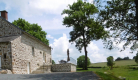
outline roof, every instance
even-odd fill
[[[19,37],[20,36],[10,36],[6,37],[0,37],[0,42],[9,42]]]
[[[29,36],[43,44],[49,47],[50,49],[51,47],[40,40],[28,33],[17,26],[16,26],[10,22],[8,21],[4,18],[0,16],[0,18],[1,18],[5,21],[9,23],[15,27],[20,30],[25,34]],[[1,39],[0,41],[1,43]],[[4,41],[3,39],[2,41]],[[14,38],[15,38],[15,37],[14,36]],[[9,42],[9,41],[8,40],[8,42]]]

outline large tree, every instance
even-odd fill
[[[14,20],[12,23],[20,28],[30,34],[43,42],[48,45],[49,45],[49,40],[47,39],[46,38],[47,33],[46,32],[42,30],[41,26],[40,26],[37,24],[31,24],[23,19],[21,18],[17,19],[19,20]]]
[[[70,32],[70,38],[69,42],[74,42],[76,43],[76,47],[81,53],[81,51],[84,46],[85,58],[85,69],[87,69],[87,49],[86,49],[88,45],[93,40],[98,40],[104,38],[107,33],[101,25],[92,18],[92,15],[98,12],[97,8],[92,4],[84,2],[80,1],[82,0],[77,0],[79,1],[73,3],[72,5],[68,5],[68,9],[64,9],[62,13],[62,14],[66,14],[68,15],[63,18],[63,25],[66,25],[66,27],[73,27],[73,31]]]
[[[114,39],[109,39],[107,42],[106,48],[112,49],[114,48],[113,43],[114,41],[117,44],[121,44],[119,43],[124,42],[123,49],[124,51],[127,46],[131,45],[130,50],[131,48],[132,52],[136,49],[138,48],[137,44],[138,36],[138,0],[110,0],[112,1],[107,1],[107,3],[104,8],[99,8],[101,9],[100,13],[100,17],[99,15],[98,19],[102,24],[104,27],[111,31],[111,37]],[[103,5],[105,4],[100,4]]]

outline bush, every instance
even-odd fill
[[[138,65],[138,52],[135,57],[135,61]]]
[[[85,56],[83,55],[78,58],[77,59],[77,67],[82,68],[84,69],[85,65]],[[87,56],[87,65],[88,67],[91,63],[89,58]]]
[[[56,61],[52,60],[52,64],[55,64],[55,62]]]
[[[113,59],[114,60],[112,56],[108,56],[110,57],[107,57],[107,67],[108,65],[111,71],[113,67],[113,65],[116,63],[113,63]]]

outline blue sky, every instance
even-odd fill
[[[36,23],[42,27],[45,32],[46,30],[47,34],[47,39],[49,39],[50,45],[53,48],[52,53],[52,58],[57,61],[61,59],[66,59],[67,56],[67,52],[66,54],[68,47],[70,50],[70,57],[74,58],[76,61],[78,57],[85,54],[83,50],[81,54],[75,47],[75,44],[71,44],[67,41],[70,39],[69,32],[73,29],[71,28],[67,28],[61,24],[65,15],[61,15],[63,9],[67,8],[67,5],[77,1],[78,0],[0,0],[0,6],[1,4],[0,11],[3,10],[9,11],[8,12],[8,21],[11,22],[18,19],[18,18],[22,18],[31,23]],[[113,56],[115,60],[118,57],[125,57],[134,58],[132,57],[137,54],[134,53],[132,54],[128,53],[131,51],[128,49],[124,50],[126,51],[120,52],[119,50],[115,49],[110,51],[110,50],[102,48],[104,47],[101,39],[98,41],[91,41],[87,49],[88,51],[88,56],[90,59],[92,63],[101,62],[105,62],[107,57],[109,56]],[[122,42],[121,44],[117,46],[121,49],[123,44]],[[92,0],[88,0],[89,3],[93,2]]]

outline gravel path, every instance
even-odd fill
[[[0,80],[99,80],[99,77],[95,74],[92,72],[54,72],[56,73],[52,73],[40,74],[0,74]]]

